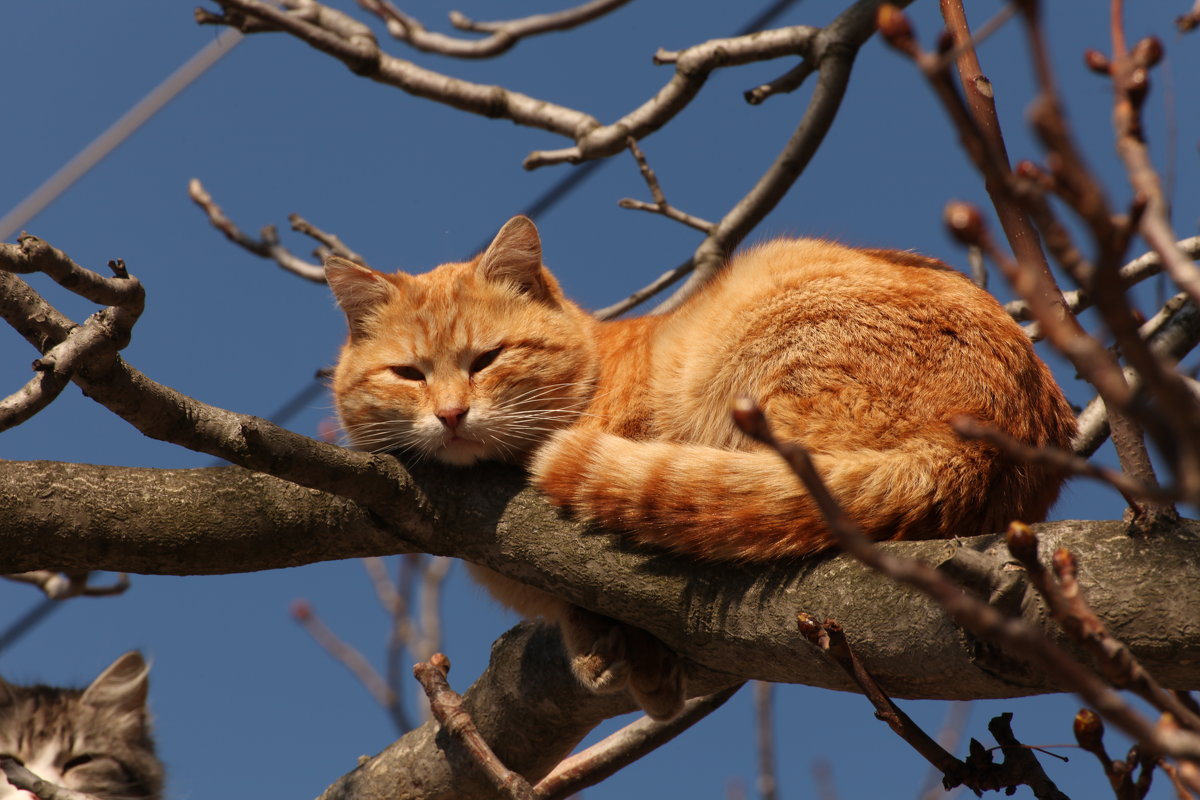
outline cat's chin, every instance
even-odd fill
[[[443,463],[454,466],[465,467],[473,465],[479,461],[487,458],[488,454],[485,446],[481,443],[464,439],[457,439],[445,445],[434,454],[437,459]]]

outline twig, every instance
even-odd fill
[[[1181,33],[1189,32],[1196,29],[1200,24],[1200,0],[1197,1],[1191,10],[1175,20],[1175,24]]]
[[[886,695],[853,652],[840,625],[834,620],[819,621],[811,615],[803,612],[797,615],[798,628],[810,643],[827,653],[855,682],[876,709],[876,717],[887,725],[944,775],[944,787],[949,788],[960,784],[965,777],[962,763],[931,738]]]
[[[1023,443],[995,427],[968,416],[958,416],[951,421],[951,426],[957,434],[968,439],[987,441],[999,449],[1007,456],[1018,461],[1051,465],[1064,473],[1089,477],[1108,484],[1117,489],[1131,506],[1136,508],[1141,500],[1147,498],[1168,502],[1177,498],[1175,491],[1145,484],[1120,471],[1094,464],[1071,452],[1052,447],[1034,447]]]
[[[1162,259],[1156,251],[1150,251],[1130,261],[1119,270],[1119,276],[1122,288],[1127,289],[1146,279],[1162,272]],[[1091,307],[1094,301],[1086,290],[1080,289],[1063,292],[1064,301],[1070,310],[1077,313]],[[1016,321],[1025,321],[1030,319],[1029,304],[1023,300],[1015,300],[1005,304],[1005,309]],[[1177,241],[1175,246],[1190,258],[1195,259],[1200,258],[1200,235]],[[1030,337],[1035,339],[1040,338],[1040,334]]]
[[[1160,311],[1141,328],[1142,333],[1150,338],[1150,349],[1156,358],[1178,361],[1200,343],[1200,311],[1189,300],[1185,302],[1177,296],[1168,301]],[[1090,401],[1078,418],[1078,430],[1071,449],[1078,455],[1089,456],[1097,450],[1107,436],[1109,428],[1104,399],[1098,396]],[[1142,388],[1142,381],[1136,370],[1125,368],[1125,377],[1131,390],[1136,393]]]
[[[1179,779],[1177,770],[1167,761],[1142,753],[1135,744],[1124,760],[1114,760],[1109,756],[1103,743],[1104,727],[1102,721],[1092,710],[1084,708],[1080,710],[1074,719],[1073,731],[1080,748],[1094,755],[1100,763],[1117,800],[1141,800],[1148,792],[1155,767],[1160,767],[1172,782],[1181,800],[1195,800]],[[1134,778],[1135,771],[1139,771],[1138,777]]]
[[[1021,6],[1040,92],[1029,114],[1034,129],[1054,157],[1050,162],[1056,193],[1084,220],[1098,251],[1092,269],[1076,273],[1076,280],[1094,292],[1096,307],[1124,356],[1145,381],[1147,391],[1157,402],[1154,414],[1119,402],[1111,408],[1138,420],[1175,459],[1176,479],[1190,497],[1200,492],[1200,408],[1176,372],[1154,357],[1137,333],[1137,320],[1119,281],[1118,270],[1134,231],[1149,218],[1159,216],[1152,184],[1157,187],[1157,176],[1142,176],[1130,215],[1121,218],[1113,214],[1098,181],[1088,167],[1070,131],[1050,64],[1049,48],[1036,13],[1029,4]],[[1147,159],[1124,151],[1143,149],[1137,142],[1140,136],[1138,83],[1144,89],[1147,69],[1161,54],[1161,47],[1139,45],[1132,54],[1126,52],[1120,21],[1120,2],[1114,0],[1112,27],[1114,52],[1112,69],[1122,77],[1114,81],[1117,90],[1114,118],[1118,131],[1118,151],[1152,172]],[[1114,440],[1125,471],[1146,482],[1154,481],[1154,473],[1140,436],[1122,436],[1114,423]],[[1178,254],[1171,234],[1169,254],[1156,242],[1150,243],[1168,263]],[[1174,509],[1151,507],[1152,514],[1174,515]],[[1110,406],[1118,399],[1098,386]],[[1085,263],[1075,250],[1069,256]],[[1044,227],[1048,243],[1052,242],[1051,232]]]
[[[328,255],[337,255],[366,266],[366,260],[358,253],[350,248],[336,235],[325,231],[313,225],[298,214],[292,213],[287,216],[293,230],[308,236],[321,243],[322,247],[314,251],[314,256],[322,263]]]
[[[0,577],[17,582],[32,584],[40,588],[48,599],[59,600],[80,596],[95,597],[113,596],[123,594],[131,585],[127,573],[119,573],[115,583],[98,587],[88,583],[92,572],[58,572],[50,570],[37,570],[28,572],[0,575]]]
[[[1038,538],[1030,527],[1019,522],[1013,522],[1005,535],[1010,553],[1024,566],[1032,584],[1045,600],[1051,613],[1066,633],[1086,649],[1094,658],[1101,673],[1115,686],[1133,691],[1160,711],[1173,715],[1178,722],[1193,731],[1200,732],[1200,717],[1185,705],[1172,693],[1164,689],[1140,664],[1125,644],[1112,637],[1104,624],[1091,609],[1078,586],[1076,560],[1068,550],[1060,549],[1054,553],[1051,562],[1056,582],[1038,558]]]
[[[957,751],[960,747],[971,712],[971,701],[952,701],[941,728],[936,738],[937,743],[950,752]],[[918,795],[919,800],[952,800],[955,792],[948,797],[945,789],[941,784],[941,772],[932,765]]]
[[[756,740],[758,759],[758,771],[756,786],[761,800],[777,800],[779,794],[775,755],[775,744],[773,726],[773,684],[756,680],[753,684],[753,692],[756,723]]]
[[[712,223],[681,211],[669,204],[654,172],[649,166],[643,153],[634,139],[630,137],[626,143],[636,162],[654,200],[653,204],[625,197],[617,202],[620,207],[628,209],[648,211],[659,214],[706,233],[710,233],[714,226]]]
[[[513,800],[537,800],[537,796],[530,785],[523,777],[507,768],[496,756],[478,730],[469,714],[463,707],[461,696],[451,689],[446,677],[450,667],[449,658],[438,652],[427,662],[416,663],[413,668],[414,675],[421,684],[428,697],[433,715],[454,740],[464,746],[475,764],[483,770],[496,789]]]
[[[194,178],[188,184],[188,192],[191,199],[204,210],[212,225],[224,234],[229,240],[257,256],[274,261],[282,268],[305,279],[318,283],[325,283],[324,269],[321,265],[308,262],[296,256],[280,243],[276,229],[273,225],[264,226],[257,240],[243,232],[224,213],[198,179]]]
[[[976,792],[1005,789],[1019,785],[1029,785],[1038,797],[1066,800],[1046,775],[1034,756],[1014,738],[1009,727],[1010,713],[994,719],[988,726],[1006,754],[1002,764],[995,764],[990,755],[976,748],[965,762],[954,757],[901,710],[881,688],[853,651],[840,625],[834,620],[819,622],[811,615],[802,612],[797,618],[799,630],[811,643],[824,651],[850,675],[876,710],[876,717],[886,724],[943,775],[943,787],[948,790],[962,784]]]
[[[673,739],[724,704],[742,685],[737,684],[714,694],[688,700],[678,716],[666,721],[656,721],[644,716],[594,745],[562,761],[534,787],[537,797],[543,800],[557,800],[568,797],[587,787],[592,786]]]
[[[505,53],[523,38],[547,32],[566,30],[588,22],[625,5],[630,0],[592,0],[576,7],[553,13],[535,15],[521,19],[497,22],[475,22],[456,11],[450,11],[450,23],[462,30],[490,33],[485,39],[469,40],[428,31],[418,20],[402,11],[388,0],[358,0],[360,6],[382,18],[392,36],[422,51],[462,58],[485,58]]]
[[[402,705],[398,699],[398,695],[375,670],[361,652],[342,640],[320,619],[307,601],[298,599],[292,602],[290,612],[292,617],[326,653],[349,670],[368,691],[376,701],[392,718],[399,731],[406,732],[413,727]]]
[[[612,319],[640,305],[663,291],[694,270],[694,260],[690,258],[676,267],[665,272],[648,285],[634,292],[623,300],[598,310],[593,314],[600,320]]]
[[[397,709],[403,707],[403,690],[400,665],[406,654],[419,661],[427,660],[440,649],[440,589],[452,563],[451,559],[423,554],[408,554],[398,557],[399,574],[395,583],[389,576],[383,559],[376,557],[362,559],[381,605],[392,621],[388,637],[386,666],[387,684],[391,688]],[[421,591],[420,611],[414,610],[412,600],[413,574],[417,576]],[[406,717],[403,732],[410,729]]]
[[[106,304],[105,308],[95,313],[81,326],[72,327],[64,336],[42,349],[42,355],[33,361],[33,369],[38,373],[18,391],[0,401],[0,432],[22,423],[50,404],[62,392],[77,367],[103,351],[113,356],[129,344],[133,327],[143,311],[145,294],[140,282],[129,274],[123,261],[119,259],[108,262],[115,278],[106,278],[77,264],[61,251],[34,236],[23,233],[16,244],[0,244],[0,270],[13,273],[44,272],[60,285],[90,301]],[[10,319],[20,315],[22,300],[14,294],[0,297],[0,316]]]
[[[977,136],[987,155],[977,160],[985,179],[985,186],[996,210],[1003,230],[1016,258],[1027,269],[1040,271],[1039,289],[1050,304],[1061,302],[1061,294],[1049,269],[1036,231],[1027,214],[1011,194],[1008,187],[1012,177],[1011,168],[996,109],[992,85],[982,72],[961,0],[941,0],[941,12],[955,43],[953,55],[975,127],[973,134]],[[931,81],[941,80],[942,71],[932,66],[922,68]],[[921,56],[919,63],[927,57]]]
[[[808,77],[816,71],[816,65],[811,61],[806,59],[781,76],[771,81],[748,90],[744,94],[745,100],[752,105],[758,105],[776,94],[789,93],[799,88]]]
[[[19,790],[28,792],[40,800],[99,800],[95,796],[66,788],[42,779],[11,757],[5,756],[0,756],[0,768],[11,785]]]

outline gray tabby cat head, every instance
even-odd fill
[[[116,660],[84,690],[42,686],[17,686],[0,679],[0,757],[12,757],[44,780],[107,800],[158,800],[162,794],[163,768],[155,753],[146,703],[148,691],[148,667],[139,652],[127,652]],[[31,795],[19,793],[0,777],[0,800]]]

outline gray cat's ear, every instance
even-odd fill
[[[364,334],[364,321],[374,309],[390,298],[395,290],[392,284],[384,274],[338,256],[330,256],[324,263],[326,279],[338,304],[346,315],[352,339]]]
[[[476,267],[478,274],[489,281],[508,283],[514,286],[522,293],[540,300],[552,299],[552,294],[542,263],[542,251],[539,235],[533,222],[525,216],[515,216],[504,225],[479,260]]]
[[[148,694],[148,666],[139,652],[131,651],[122,655],[100,674],[84,691],[81,699],[86,703],[95,706],[107,706],[123,712],[139,712],[144,710]]]

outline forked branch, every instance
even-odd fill
[[[404,12],[389,0],[358,0],[360,6],[380,17],[385,23],[389,34],[419,50],[460,58],[486,58],[505,53],[524,38],[548,32],[567,30],[589,22],[626,4],[630,0],[591,0],[579,6],[554,13],[540,14],[520,19],[494,22],[475,21],[454,10],[449,15],[451,23],[461,30],[490,34],[481,39],[466,39],[429,31],[414,17]]]

